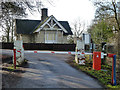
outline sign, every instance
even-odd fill
[[[77,45],[76,45],[79,50],[80,50],[84,49],[84,45],[85,47],[84,42],[85,41],[77,40]]]
[[[87,43],[89,45],[91,41],[90,36],[90,34],[83,34],[83,39],[86,45]]]

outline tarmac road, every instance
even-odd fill
[[[25,58],[30,61],[28,61],[28,67],[25,68],[26,72],[24,74],[23,72],[22,78],[18,81],[17,81],[16,85],[11,86],[8,88],[102,88],[102,86],[94,79],[84,73],[79,71],[68,65],[65,61],[71,57],[71,55],[53,54],[47,54],[29,53],[25,53]],[[12,52],[6,52],[10,54]],[[6,51],[2,52],[5,53]]]

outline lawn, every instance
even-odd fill
[[[112,86],[111,81],[112,66],[105,64],[106,65],[101,65],[101,70],[98,71],[94,70],[93,71],[92,64],[92,60],[89,60],[89,56],[87,55],[85,56],[86,58],[85,64],[86,63],[85,65],[80,65],[75,63],[75,60],[69,61],[68,62],[69,64],[77,69],[82,71],[86,73],[92,77],[94,77],[96,79],[103,85],[107,88],[120,88],[120,79],[117,79],[117,85],[116,86]]]

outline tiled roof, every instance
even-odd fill
[[[41,21],[39,20],[35,20],[21,19],[16,19],[16,30],[17,34],[32,34],[36,28],[36,26],[37,28],[39,24],[40,26]],[[70,27],[68,22],[66,21],[58,21],[68,32],[69,33],[64,33],[64,35],[73,35],[73,34]]]

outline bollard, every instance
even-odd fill
[[[96,70],[101,70],[101,52],[93,52],[93,69]]]
[[[16,69],[16,49],[13,49],[14,55],[14,69]]]

